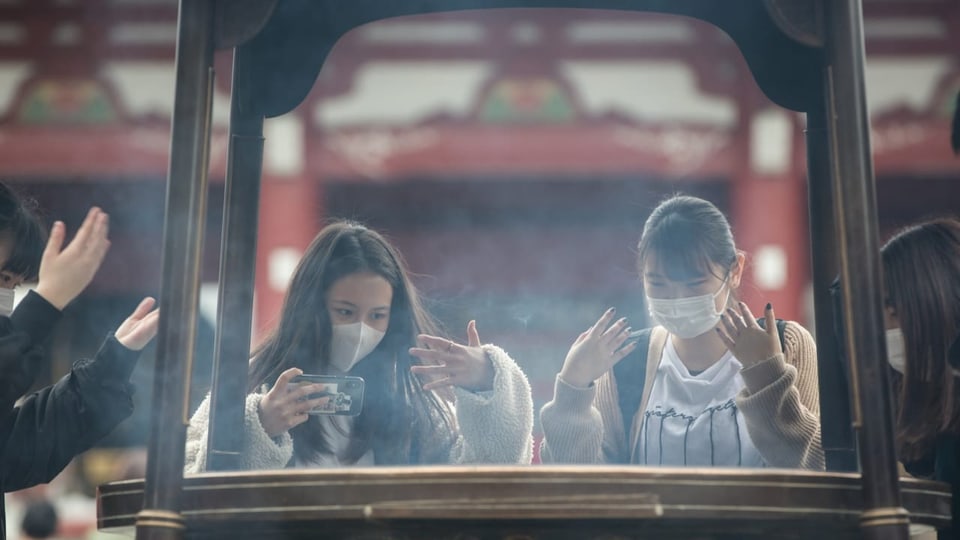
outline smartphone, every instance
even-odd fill
[[[325,396],[331,396],[326,404],[307,411],[312,415],[331,415],[356,416],[361,413],[363,405],[365,383],[362,378],[353,376],[336,376],[304,374],[291,379],[291,384],[322,384],[326,387],[323,391],[309,395],[307,399],[313,399]]]

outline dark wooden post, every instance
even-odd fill
[[[218,309],[207,454],[207,470],[238,469],[243,430],[248,364],[250,349],[260,190],[263,152],[263,116],[256,110],[250,96],[249,79],[256,72],[244,63],[244,47],[235,48],[231,105],[230,133],[220,260]]]
[[[830,147],[827,132],[825,106],[821,97],[816,108],[808,112],[806,132],[809,218],[813,291],[815,307],[821,423],[821,439],[825,455],[827,471],[857,471],[858,463],[850,404],[849,373],[840,355],[839,344],[832,339],[835,333],[836,321],[830,288],[839,270],[837,260],[837,232],[832,188],[834,172],[830,165]]]
[[[882,289],[876,202],[864,81],[864,53],[862,7],[860,0],[823,0],[827,57],[825,79],[827,121],[834,174],[833,192],[837,223],[844,311],[845,347],[851,366],[855,424],[859,426],[859,434],[864,503],[861,525],[866,539],[904,540],[908,538],[908,514],[901,504],[894,438],[884,335]]]
[[[199,275],[206,204],[213,80],[213,2],[209,0],[181,0],[179,12],[175,91],[169,176],[167,186],[160,297],[160,313],[152,414],[144,504],[136,519],[136,536],[138,540],[170,540],[183,538],[184,527],[180,506],[189,392],[185,379],[193,360],[196,327]]]

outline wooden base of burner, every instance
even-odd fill
[[[587,466],[475,467],[430,467],[300,470],[212,473],[187,477],[184,482],[182,514],[188,539],[297,539],[301,538],[412,539],[592,539],[661,538],[670,539],[815,538],[819,540],[860,538],[861,488],[858,475],[777,470]],[[143,480],[134,480],[101,485],[98,495],[98,523],[101,530],[131,533],[143,500]],[[938,528],[950,522],[950,491],[945,484],[914,480],[902,480],[903,501],[913,523]]]

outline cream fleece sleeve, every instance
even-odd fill
[[[495,371],[493,392],[475,393],[457,387],[454,391],[457,403],[456,414],[462,437],[456,456],[452,456],[453,462],[468,463],[528,464],[532,461],[533,406],[531,389],[526,376],[510,356],[500,348],[493,345],[484,345],[483,349],[492,362]]]
[[[743,414],[752,440],[769,466],[776,467],[824,470],[825,461],[821,443],[819,408],[819,387],[816,348],[813,338],[802,326],[789,321],[784,330],[785,352],[741,371],[746,386],[737,397],[737,404]]]
[[[278,469],[286,467],[292,457],[293,451],[292,437],[287,432],[272,440],[264,430],[259,418],[259,404],[263,394],[253,393],[246,396],[245,404],[243,444],[240,459],[240,467],[244,470]],[[206,471],[206,461],[210,398],[209,393],[191,418],[187,433],[185,463],[184,472],[188,474]]]

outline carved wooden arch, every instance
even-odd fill
[[[659,12],[693,17],[715,25],[730,36],[742,52],[759,86],[772,101],[788,109],[807,112],[812,106],[811,97],[820,91],[820,50],[810,46],[810,33],[802,31],[811,15],[814,3],[757,1],[740,3],[735,11],[718,3],[704,3],[693,0],[645,0],[641,1],[605,0],[590,3],[579,0],[456,0],[448,2],[384,3],[373,0],[361,0],[349,3],[315,2],[308,0],[292,0],[279,3],[262,31],[239,48],[244,60],[243,69],[250,73],[250,86],[243,100],[267,117],[282,115],[296,107],[308,94],[328,54],[339,38],[355,27],[381,19],[443,11],[507,8],[580,8]],[[305,58],[299,51],[316,51]],[[781,30],[781,25],[790,28],[790,34]]]

